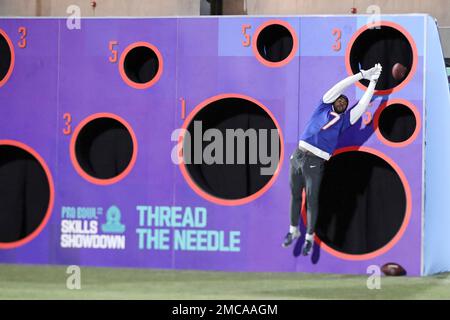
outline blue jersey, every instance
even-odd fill
[[[321,104],[317,107],[300,138],[300,146],[325,159],[328,160],[336,148],[340,134],[346,129],[351,126],[350,119],[350,107],[342,114],[334,112],[332,103],[323,103],[321,100]]]

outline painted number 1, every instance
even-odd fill
[[[185,119],[186,113],[186,102],[184,98],[181,98],[179,99],[181,103],[181,119]]]

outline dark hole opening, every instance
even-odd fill
[[[211,103],[203,108],[194,117],[187,129],[190,134],[192,142],[189,149],[185,139],[184,150],[190,149],[190,160],[187,156],[188,152],[183,152],[187,170],[194,183],[204,191],[218,198],[231,200],[245,198],[257,192],[269,182],[278,165],[281,149],[281,143],[277,128],[271,117],[258,105],[250,101],[239,98],[226,98]],[[201,121],[203,134],[209,129],[215,128],[219,130],[223,139],[223,164],[214,163],[209,165],[203,160],[199,163],[195,163],[195,140],[202,141],[202,137],[195,133],[194,129],[196,121]],[[237,157],[242,154],[242,150],[238,150],[238,141],[234,139],[234,160],[227,163],[226,129],[241,129],[245,132],[255,132],[258,142],[252,146],[256,153],[256,161],[251,161],[249,139],[245,138],[245,160],[243,164],[237,163]],[[267,162],[263,163],[259,155],[261,143],[267,145],[267,150],[262,153],[272,156],[272,174],[262,174],[261,169],[271,167]],[[216,137],[210,140],[201,142],[202,153],[208,145],[215,142]],[[278,143],[278,150],[272,151],[271,134]],[[260,135],[262,129],[266,129],[267,136]],[[211,152],[212,156],[217,156],[217,152]],[[233,145],[228,149],[233,150]]]
[[[121,174],[128,166],[131,160],[133,152],[133,144],[131,136],[129,132],[125,126],[117,120],[109,118],[98,118],[85,125],[80,131],[75,144],[75,152],[77,160],[81,168],[90,176],[100,179],[108,179],[113,178]]]
[[[127,54],[124,60],[124,69],[127,76],[133,82],[142,84],[150,82],[156,75],[159,69],[159,61],[157,56],[155,52],[151,49],[147,47],[143,46],[139,46],[130,50]]]
[[[23,149],[13,146],[2,145],[0,148],[0,242],[4,243],[17,241],[23,239],[36,230],[43,220],[49,205],[50,195],[50,185],[44,170],[38,161],[33,156]]]
[[[404,188],[400,178],[393,168],[385,161],[377,156],[364,152],[353,151],[339,154],[332,157],[326,164],[320,195],[320,207],[317,225],[317,234],[321,240],[337,251],[349,254],[365,254],[378,250],[388,243],[399,230],[404,218],[406,206],[406,197]]]
[[[289,56],[293,49],[293,36],[289,30],[285,27],[281,25],[277,24],[273,24],[264,28],[259,34],[257,40],[257,48],[260,55],[266,60],[272,62],[280,62],[284,60]]]
[[[11,62],[11,50],[4,36],[0,34],[0,82],[4,79],[8,72],[10,68]]]
[[[389,141],[397,143],[406,141],[412,136],[416,128],[416,119],[414,114],[412,110],[408,107],[404,105],[400,104],[393,104],[383,109],[380,115],[378,123],[378,127],[383,137]]]
[[[350,52],[350,63],[352,71],[355,75],[361,69],[366,70],[371,68],[377,63],[382,64],[383,70],[376,86],[376,90],[388,90],[392,89],[401,83],[408,75],[411,69],[413,62],[413,53],[411,45],[405,35],[397,29],[386,26],[381,26],[380,29],[368,29],[361,33],[354,43]],[[392,68],[396,63],[400,63],[408,69],[403,78],[396,80],[392,74]],[[363,85],[368,86],[369,80],[360,80]]]

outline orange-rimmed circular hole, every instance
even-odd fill
[[[53,178],[47,165],[41,156],[32,148],[20,142],[12,140],[0,140],[0,249],[10,249],[19,247],[31,241],[41,233],[48,221],[52,212],[54,201],[54,191]]]
[[[108,113],[99,113],[90,116],[83,120],[76,128],[71,139],[70,150],[70,155],[73,166],[79,175],[91,183],[102,185],[107,185],[116,183],[126,177],[132,169],[136,160],[138,147],[136,138],[132,127],[122,118],[114,114]]]
[[[269,67],[281,67],[289,63],[294,57],[298,48],[298,37],[293,27],[285,21],[281,20],[270,20],[260,25],[253,36],[252,47],[254,54],[258,61]]]
[[[163,71],[163,61],[162,56],[157,47],[147,42],[137,42],[132,44],[131,44],[122,52],[119,64],[119,71],[121,76],[125,83],[134,88],[139,89],[145,89],[154,85],[160,78]]]
[[[365,147],[349,147],[337,150],[331,159],[326,163],[320,196],[320,206],[316,232],[316,239],[324,250],[339,258],[349,260],[365,260],[374,258],[387,252],[402,238],[410,219],[411,211],[411,192],[409,184],[403,172],[395,162],[384,154],[377,150]]]
[[[0,87],[6,83],[10,77],[14,67],[15,59],[14,48],[12,43],[7,34],[0,28]]]
[[[416,71],[418,60],[418,54],[416,45],[414,40],[408,31],[396,23],[386,21],[382,21],[374,25],[365,25],[356,32],[350,40],[347,46],[345,62],[348,74],[357,74],[361,69],[366,70],[372,68],[377,62],[382,65],[383,71],[376,85],[376,94],[384,95],[399,91],[412,79]],[[394,78],[392,68],[398,63],[402,65],[407,69],[403,77],[398,79]],[[356,84],[361,89],[365,90],[368,85],[368,80],[362,80]]]
[[[223,205],[241,205],[255,200],[267,191],[275,181],[280,171],[284,155],[283,136],[277,121],[268,108],[253,98],[239,94],[222,94],[206,100],[200,104],[192,111],[184,122],[180,142],[183,147],[183,152],[180,158],[180,169],[189,186],[198,194],[209,201]],[[234,140],[226,136],[231,133],[243,132],[249,135],[239,144],[237,137],[233,145],[227,141]],[[216,143],[222,136],[222,145],[212,152],[212,142]],[[207,152],[211,155],[217,156],[214,161],[210,161],[204,156]],[[256,143],[251,144],[250,136],[255,139]],[[262,160],[261,154],[268,156]],[[209,133],[216,132],[208,138]]]
[[[414,141],[417,137],[420,131],[421,125],[421,117],[416,107],[409,101],[402,99],[394,99],[383,103],[377,110],[375,114],[373,123],[374,129],[379,140],[390,147],[405,147]]]

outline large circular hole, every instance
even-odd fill
[[[125,124],[117,119],[106,117],[99,117],[88,121],[81,125],[78,134],[75,133],[74,151],[76,163],[76,168],[81,169],[81,174],[86,178],[92,182],[99,182],[98,179],[112,182],[129,170],[135,156],[135,148],[133,135]]]
[[[379,131],[383,138],[390,142],[397,143],[405,142],[412,137],[416,130],[417,124],[416,117],[412,109],[405,105],[399,103],[391,104],[382,109],[377,120],[377,124]]]
[[[397,28],[385,25],[378,26],[380,27],[365,30],[357,36],[353,43],[350,43],[351,47],[348,59],[351,70],[354,74],[358,73],[361,69],[366,70],[371,68],[377,63],[382,64],[383,70],[376,86],[376,89],[387,93],[409,79],[409,73],[413,70],[414,60],[418,58],[414,56],[413,44],[410,41],[410,36],[406,34],[406,31],[401,31]],[[396,79],[393,75],[392,68],[398,63],[406,68],[402,76]],[[367,87],[369,82],[368,80],[360,80],[363,86]]]
[[[0,145],[0,241],[1,247],[15,242],[24,240],[36,231],[43,222],[47,214],[50,210],[51,188],[49,178],[42,164],[34,155],[22,148],[14,145]]]
[[[162,58],[157,48],[150,44],[145,42],[139,42],[131,45],[125,49],[122,55],[120,64],[121,70],[121,74],[126,83],[135,88],[141,89],[150,87],[152,85],[159,79],[162,71]]]
[[[320,206],[317,227],[317,235],[328,246],[341,253],[355,255],[368,254],[380,249],[389,243],[400,230],[405,217],[407,202],[405,188],[399,175],[389,163],[377,155],[368,152],[354,151],[349,151],[335,155],[326,163],[320,196]]]
[[[256,34],[256,49],[259,56],[260,60],[273,64],[282,65],[279,63],[287,63],[293,55],[295,47],[295,36],[286,23],[272,23],[261,27],[263,28]]]
[[[186,128],[189,133],[190,139],[184,136],[183,155],[185,167],[193,186],[209,196],[209,200],[221,203],[220,200],[234,200],[245,199],[249,200],[262,192],[273,179],[277,171],[282,151],[282,144],[276,122],[266,109],[255,102],[243,98],[227,97],[207,103],[187,121],[189,121]],[[206,138],[211,132],[215,132],[213,138]],[[209,155],[215,157],[213,161],[207,159]],[[215,143],[217,147],[214,151],[211,151]]]
[[[12,49],[10,45],[10,42],[5,33],[1,30],[0,31],[0,86],[6,81],[11,71],[13,62],[13,54]]]

